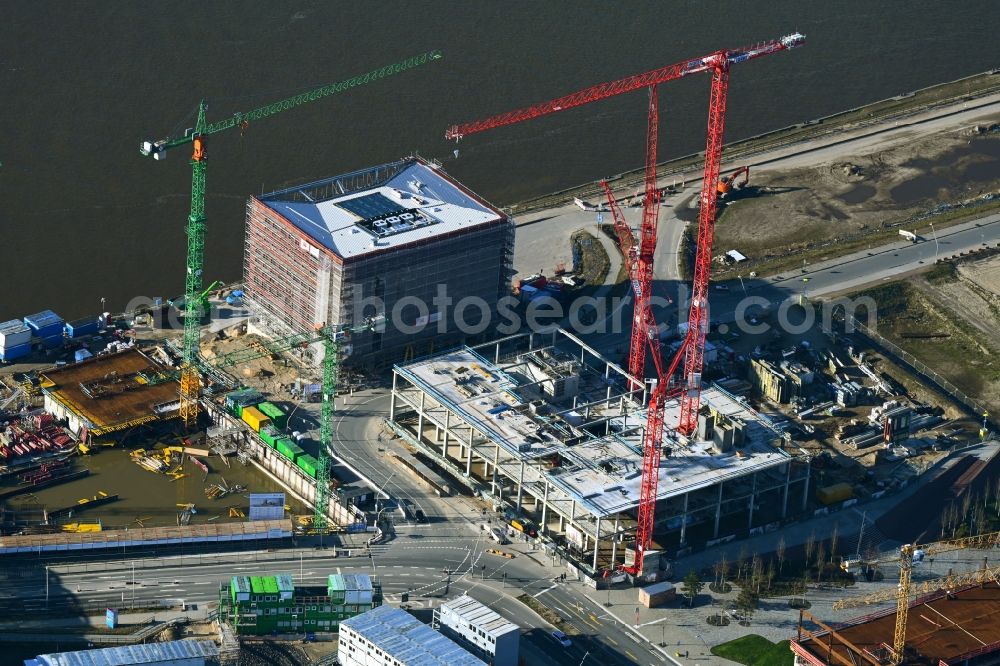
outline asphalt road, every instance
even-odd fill
[[[725,291],[713,289],[711,296],[711,319],[715,322],[733,321],[740,308],[748,306],[748,298],[761,299],[773,307],[787,301],[791,303],[797,302],[800,295],[811,296],[829,296],[889,280],[934,264],[935,258],[944,258],[988,246],[995,246],[1000,240],[1000,213],[935,232],[928,224],[915,230],[923,240],[915,243],[902,240],[813,265],[805,265],[802,269],[769,278],[730,280]]]

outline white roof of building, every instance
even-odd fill
[[[318,243],[342,258],[352,258],[497,221],[504,217],[501,213],[468,193],[434,167],[416,158],[400,162],[398,173],[375,185],[322,200],[311,200],[310,192],[321,191],[328,183],[338,183],[342,176],[262,196],[259,200]]]
[[[519,632],[519,627],[480,602],[468,595],[464,595],[443,603],[440,608],[443,612],[446,608],[486,634],[496,638],[512,632]]]
[[[615,402],[608,436],[588,438],[568,446],[545,421],[518,407],[523,406],[518,382],[508,366],[498,366],[467,347],[397,367],[401,375],[517,459],[528,460],[558,453],[563,462],[557,467],[542,470],[533,464],[525,467],[525,483],[541,481],[541,476],[592,514],[606,516],[637,507],[640,499],[642,459],[642,433],[647,411],[639,408],[620,416]],[[665,434],[663,443],[673,451],[661,459],[657,496],[660,500],[789,462],[791,456],[772,444],[780,435],[769,420],[717,386],[704,389],[700,400],[725,416],[734,417],[746,423],[745,439],[736,452],[716,453],[711,442],[680,443],[671,426],[679,421],[680,403],[675,399],[665,403]]]
[[[69,652],[46,654],[24,661],[26,666],[129,666],[203,657],[216,657],[219,653],[218,648],[212,641],[202,640],[179,640],[173,641]]]
[[[379,606],[372,610],[340,622],[340,629],[349,628],[406,666],[482,666],[483,662],[450,639],[420,621],[405,611],[389,606]]]

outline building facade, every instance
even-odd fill
[[[294,585],[290,574],[272,576],[233,576],[229,584],[220,590],[219,614],[220,620],[229,624],[240,635],[264,635],[268,634],[330,632],[337,631],[341,622],[380,605],[382,601],[381,588],[366,574],[341,575],[337,574],[329,576],[326,588]]]
[[[434,612],[434,627],[492,666],[517,666],[518,662],[520,632],[519,627],[468,595],[464,595],[444,603]]]
[[[278,330],[297,332],[313,330],[317,324],[359,326],[367,316],[383,315],[386,321],[384,328],[352,335],[348,363],[377,366],[451,345],[496,326],[499,298],[509,293],[512,270],[514,229],[511,219],[447,176],[440,168],[415,157],[396,162],[253,198],[248,201],[244,266],[246,301],[257,317]]]
[[[482,666],[484,662],[447,637],[421,622],[404,610],[387,606],[382,606],[340,623],[337,658],[341,666]]]

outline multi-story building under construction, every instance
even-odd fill
[[[251,198],[247,207],[244,276],[247,301],[261,327],[296,332],[312,330],[318,323],[358,325],[368,316],[385,315],[385,328],[354,335],[350,343],[352,364],[375,366],[460,342],[496,325],[499,298],[509,292],[515,228],[507,216],[452,179],[436,165],[415,157],[407,159]]]

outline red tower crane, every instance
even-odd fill
[[[664,420],[664,404],[668,397],[680,392],[681,410],[678,431],[689,435],[696,426],[700,399],[705,340],[708,326],[708,291],[724,128],[729,69],[731,65],[799,46],[806,40],[802,34],[793,34],[742,49],[717,51],[707,56],[688,60],[644,73],[590,87],[569,95],[477,121],[449,127],[444,136],[453,139],[554,113],[643,88],[650,88],[647,132],[644,208],[639,240],[634,238],[607,183],[603,183],[614,219],[616,232],[632,283],[635,300],[629,362],[629,374],[640,380],[645,377],[646,348],[652,351],[658,382],[650,397],[643,440],[643,468],[638,513],[635,558],[626,570],[634,574],[642,572],[644,554],[652,542]],[[657,85],[703,71],[712,73],[707,138],[698,224],[698,236],[688,333],[666,372],[662,367],[658,332],[650,304],[660,193],[656,185],[656,155],[658,118]],[[683,374],[679,382],[671,381],[683,359]]]

